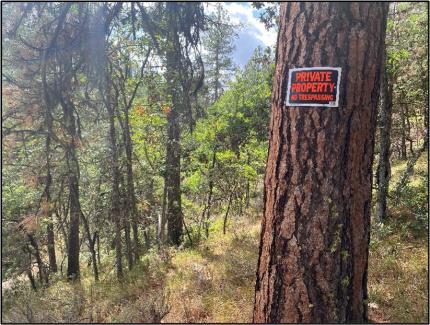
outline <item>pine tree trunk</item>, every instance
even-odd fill
[[[163,245],[164,244],[165,232],[166,214],[167,200],[167,188],[166,175],[164,175],[164,184],[163,191],[162,210],[160,216],[159,214],[158,227],[158,231],[157,235],[158,239],[158,246],[159,250]]]
[[[120,184],[121,189],[125,189],[125,194],[124,191],[120,192],[121,220],[123,230],[124,228],[125,249],[126,257],[128,268],[130,271],[133,267],[134,262],[133,257],[133,251],[131,235],[130,213],[128,197],[128,185],[124,182],[124,178],[122,174],[120,176]]]
[[[401,151],[401,156],[400,156],[402,160],[406,160],[407,159],[407,155],[406,136],[406,123],[405,119],[406,119],[403,105],[400,105],[400,109],[401,115],[400,113],[401,123],[401,128],[402,126],[401,133],[401,147],[400,145]]]
[[[395,186],[394,193],[395,196],[399,196],[402,190],[407,184],[411,175],[412,175],[414,171],[414,167],[416,163],[422,154],[427,150],[428,150],[428,135],[427,130],[424,137],[424,141],[421,147],[416,150],[412,156],[408,161],[406,169],[400,177],[399,180]]]
[[[167,155],[166,162],[167,202],[167,208],[168,240],[170,244],[179,246],[182,240],[183,226],[181,203],[180,176],[180,133],[179,116],[176,108],[173,108],[168,117],[168,140],[166,154]]]
[[[50,97],[47,81],[47,52],[45,51],[43,56],[42,71],[42,81],[45,105],[45,120],[47,132],[45,148],[46,148],[46,184],[44,194],[45,211],[47,215],[48,224],[47,227],[47,243],[49,262],[49,270],[54,273],[57,272],[57,268],[55,246],[55,238],[53,228],[51,193],[52,176],[51,173],[51,143],[53,132],[53,125],[52,108],[53,104],[51,96]]]
[[[367,318],[367,273],[374,137],[381,68],[388,3],[291,2],[281,4],[276,67],[273,87],[270,129],[270,144],[265,181],[265,203],[257,275],[254,314],[254,322],[316,322],[365,322]],[[339,107],[288,107],[284,106],[289,69],[297,67],[325,67],[342,67]]]
[[[227,208],[226,212],[224,216],[223,225],[223,234],[225,235],[226,233],[228,217],[232,201],[233,196],[232,192],[229,197],[229,199]]]
[[[81,210],[81,217],[84,227],[87,238],[88,243],[88,247],[90,251],[94,277],[95,281],[98,281],[99,279],[97,263],[97,259],[96,255],[95,246],[96,235],[94,235],[94,238],[92,238],[89,223],[87,219]]]
[[[122,279],[123,275],[122,256],[121,227],[122,215],[120,209],[120,192],[119,188],[120,178],[117,144],[114,115],[115,117],[114,107],[111,100],[111,96],[109,93],[109,87],[107,87],[107,93],[104,98],[109,117],[109,131],[111,150],[112,157],[111,159],[112,181],[112,191],[111,212],[111,216],[113,219],[115,227],[115,241],[116,263],[116,273],[118,278]]]
[[[209,190],[207,204],[205,211],[206,211],[205,226],[205,233],[207,239],[209,236],[209,229],[211,213],[212,204],[213,190],[214,184],[213,180],[214,176],[214,170],[216,162],[216,147],[213,152],[212,164],[211,165],[209,172]]]
[[[122,221],[123,219],[123,225],[125,233],[125,237],[126,249],[128,266],[129,270],[131,270],[133,266],[133,252],[131,240],[131,230],[130,223],[128,217],[128,215],[124,215]],[[126,210],[125,208],[124,211]]]
[[[133,245],[134,261],[139,261],[139,251],[140,249],[139,244],[138,231],[137,216],[136,201],[134,183],[134,179],[132,161],[132,154],[133,150],[132,147],[131,134],[129,120],[129,110],[126,106],[125,115],[124,127],[125,143],[125,148],[127,160],[126,159],[127,175],[127,214],[132,223],[133,239]]]
[[[27,269],[26,272],[28,278],[30,282],[31,288],[35,291],[37,291],[37,289],[34,277],[33,277],[31,269]]]
[[[39,271],[39,277],[40,283],[43,287],[44,283],[48,284],[48,276],[45,270],[44,264],[43,263],[39,246],[36,239],[32,234],[28,233],[27,232],[27,236],[30,243],[34,250],[34,256],[35,256]]]
[[[180,73],[181,69],[180,60],[182,58],[181,47],[178,33],[177,16],[178,3],[166,3],[166,14],[168,30],[168,49],[166,52],[166,72],[165,77],[168,82],[168,92],[171,97],[171,109],[167,117],[166,167],[167,199],[167,209],[166,213],[167,223],[167,237],[169,244],[179,246],[182,240],[183,226],[183,218],[181,206],[181,200],[180,175],[181,171],[180,160],[181,156],[180,149],[180,113],[183,113],[185,108],[183,102],[185,96]]]
[[[69,206],[70,216],[68,240],[68,262],[67,275],[68,279],[73,280],[79,278],[80,267],[79,266],[79,253],[80,249],[79,228],[81,211],[79,197],[79,163],[77,158],[76,149],[79,140],[76,128],[76,123],[74,115],[75,109],[74,104],[67,98],[61,97],[60,102],[63,109],[64,123],[67,129],[67,133],[69,137],[69,142],[66,149],[66,160],[68,168],[69,194]]]
[[[101,260],[100,247],[100,239],[99,234],[97,231],[95,234],[95,238],[97,249],[97,260],[99,265],[101,264]]]
[[[49,262],[49,268],[50,272],[55,273],[58,271],[56,260],[55,243],[55,239],[54,235],[53,226],[54,225],[51,224],[47,225],[47,243]]]
[[[250,205],[250,183],[249,179],[247,179],[246,184],[245,201],[245,209],[248,209]],[[251,153],[247,152],[247,164],[249,167],[251,159],[250,154]]]
[[[22,247],[22,252],[23,250],[24,254],[28,253],[28,259],[29,265],[28,263],[28,268],[26,268],[26,273],[29,280],[31,286],[34,291],[37,291],[36,281],[35,280],[32,271],[32,255],[31,250],[28,244],[26,244],[26,245]]]
[[[219,53],[219,49],[217,46],[215,55],[215,59],[214,66],[215,64],[214,90],[214,101],[216,101],[219,97],[219,93],[220,75],[220,70]]]
[[[404,104],[404,105],[405,118],[406,122],[406,138],[409,143],[409,148],[410,154],[414,155],[413,142],[414,142],[411,136],[411,126],[409,108],[407,103]],[[403,91],[402,92],[403,97],[406,97],[406,93],[405,95]]]
[[[51,188],[52,178],[50,168],[50,142],[51,140],[49,134],[46,141],[47,161],[47,171],[46,184],[44,196],[46,207],[47,218],[48,222],[47,229],[47,246],[49,261],[49,270],[54,273],[57,272],[57,268],[55,246],[55,239],[53,227],[52,207],[51,196]]]
[[[392,92],[393,88],[386,70],[382,77],[381,88],[381,99],[380,128],[380,147],[379,160],[377,170],[377,183],[378,189],[377,191],[375,219],[378,221],[383,221],[387,215],[387,198],[389,186],[390,174],[390,151],[391,143],[390,138],[391,134],[392,114]]]

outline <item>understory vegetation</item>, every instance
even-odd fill
[[[255,273],[258,252],[260,225],[260,216],[258,212],[258,200],[254,202],[242,217],[232,216],[227,234],[223,235],[223,219],[220,215],[212,225],[210,238],[198,245],[180,250],[169,249],[160,254],[150,250],[140,261],[135,269],[127,273],[122,284],[116,283],[113,269],[100,279],[99,284],[93,281],[90,267],[83,268],[81,283],[73,284],[60,279],[48,288],[34,293],[25,280],[12,284],[4,297],[4,322],[149,322],[160,321],[168,323],[181,322],[189,323],[204,322],[251,322],[254,299]],[[427,284],[428,268],[427,218],[417,218],[416,211],[425,211],[427,207],[427,155],[420,157],[408,188],[402,195],[401,205],[393,205],[390,218],[385,224],[375,224],[372,228],[369,263],[369,313],[371,322],[412,323],[424,323],[428,316],[428,288]],[[406,169],[406,164],[401,162],[393,166],[394,178]],[[101,269],[108,268],[114,257],[113,253],[102,260]]]

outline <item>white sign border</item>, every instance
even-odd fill
[[[340,87],[341,74],[342,68],[338,67],[307,67],[303,68],[295,68],[289,69],[289,73],[287,89],[287,96],[285,102],[285,106],[310,106],[331,107],[339,107],[339,98],[340,90],[339,85]],[[336,100],[334,104],[313,104],[309,103],[305,104],[306,103],[290,103],[289,101],[291,85],[291,80],[292,72],[297,71],[318,70],[316,69],[333,70],[338,71],[338,76],[337,85]]]

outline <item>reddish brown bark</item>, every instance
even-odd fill
[[[388,3],[291,2],[281,4],[275,77],[274,77],[270,131],[270,143],[265,182],[265,204],[257,276],[254,312],[254,322],[361,322],[367,320],[367,271],[374,137],[378,96]],[[284,106],[289,68],[314,66],[342,67],[339,107],[288,107]]]

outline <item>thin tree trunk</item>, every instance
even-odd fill
[[[403,105],[400,105],[400,109],[401,115],[400,113],[401,123],[401,143],[400,148],[401,152],[401,156],[400,156],[402,160],[406,160],[407,159],[407,155],[406,136],[406,129],[405,114]]]
[[[55,238],[53,228],[53,224],[51,223],[47,225],[47,242],[49,262],[49,268],[50,272],[55,273],[58,271],[56,260],[55,245]]]
[[[26,273],[29,280],[31,286],[34,291],[37,291],[37,287],[36,282],[33,275],[32,270],[32,254],[29,246],[28,243],[24,245],[26,246],[21,247],[24,253],[28,253],[29,257],[29,264],[27,270],[26,268]]]
[[[140,251],[139,242],[138,231],[137,216],[136,201],[134,183],[132,160],[132,151],[133,153],[132,145],[130,128],[129,121],[129,110],[126,106],[125,115],[124,127],[126,159],[127,175],[127,209],[129,220],[131,220],[132,225],[133,237],[133,246],[134,260],[137,261],[139,260],[139,249]]]
[[[91,254],[92,264],[95,281],[98,281],[99,279],[98,269],[97,264],[97,260],[95,248],[95,236],[93,239],[92,237],[88,220],[87,219],[83,213],[81,211],[81,219],[82,219],[87,238],[88,246],[89,249]]]
[[[34,250],[34,256],[35,256],[39,271],[39,278],[41,285],[47,284],[48,282],[48,274],[46,273],[44,265],[41,256],[40,250],[37,241],[33,235],[29,233],[27,233],[27,239],[28,237],[30,243]]]
[[[377,107],[388,3],[374,2],[290,2],[281,4],[275,75],[273,84],[269,150],[265,181],[265,204],[262,225],[253,322],[324,323],[367,322],[367,273],[372,177],[372,166]],[[295,107],[285,106],[289,69],[298,67],[342,67],[339,94],[339,107]]]
[[[166,155],[167,155],[166,177],[167,185],[167,202],[168,240],[170,244],[179,246],[182,240],[183,225],[181,205],[180,173],[180,135],[179,116],[177,111],[174,107],[168,116],[168,139]]]
[[[166,217],[167,197],[167,187],[166,176],[164,176],[164,186],[163,191],[162,210],[160,216],[159,214],[158,227],[158,247],[160,248],[163,246],[164,242],[165,229]]]
[[[413,145],[413,141],[411,135],[411,125],[410,121],[408,104],[407,103],[402,105],[404,105],[405,118],[406,122],[406,128],[407,136],[406,138],[409,143],[409,149],[411,154],[414,154]],[[405,94],[404,97],[406,96]],[[403,96],[403,93],[402,94]]]
[[[143,233],[144,237],[145,245],[145,251],[148,252],[151,246],[151,241],[150,236],[147,229],[144,229]]]
[[[125,233],[125,238],[126,248],[128,267],[130,271],[133,267],[133,252],[131,238],[131,230],[129,216],[127,212],[128,208],[124,205],[123,210],[127,213],[124,213],[122,220]]]
[[[125,184],[123,175],[121,173],[119,179],[121,189],[124,189],[120,192],[121,220],[123,229],[124,227],[125,250],[128,267],[130,271],[133,267],[134,262],[133,257],[133,251],[131,235],[130,215],[131,213],[129,205],[128,196],[128,184]],[[121,149],[119,146],[118,150],[120,153]],[[118,120],[120,115],[118,113]],[[120,124],[124,124],[121,121]],[[118,160],[118,165],[120,164]],[[124,192],[125,188],[125,194]]]
[[[230,194],[227,208],[224,218],[223,223],[223,233],[225,236],[226,232],[228,216],[230,210],[233,194]]]
[[[68,265],[67,274],[69,279],[74,280],[78,278],[80,273],[79,262],[79,253],[80,249],[79,230],[80,209],[79,196],[79,189],[78,180],[75,174],[72,176],[68,176],[70,177],[69,184],[71,200],[70,203],[70,216],[68,241]]]
[[[220,72],[219,53],[219,49],[217,46],[215,56],[215,96],[214,101],[216,101],[219,97],[219,86]]]
[[[69,191],[69,204],[70,216],[68,242],[68,260],[67,277],[71,280],[75,280],[79,278],[80,269],[79,264],[79,253],[80,249],[79,230],[80,217],[81,211],[79,197],[79,164],[76,153],[76,147],[79,140],[76,128],[76,123],[74,115],[75,108],[72,102],[67,98],[60,97],[60,102],[63,109],[64,123],[67,129],[69,138],[69,143],[66,148],[66,162],[68,169]]]
[[[42,68],[42,80],[45,105],[45,120],[47,132],[45,145],[46,159],[46,184],[44,192],[43,205],[43,209],[48,221],[47,228],[47,243],[49,262],[49,270],[54,273],[57,272],[57,268],[55,248],[55,238],[53,228],[51,189],[52,180],[51,169],[51,143],[53,128],[52,106],[53,106],[52,100],[49,94],[48,86],[46,78],[47,53],[44,52]]]
[[[110,87],[106,86],[107,91],[104,98],[109,117],[109,130],[111,150],[112,187],[111,216],[113,218],[115,227],[115,240],[116,262],[116,272],[118,279],[122,280],[123,276],[122,253],[121,230],[121,222],[122,216],[120,210],[120,192],[119,188],[120,176],[117,143],[114,118],[115,114],[110,93]]]
[[[31,269],[27,269],[26,271],[28,279],[29,279],[31,287],[34,291],[37,291],[37,289],[36,285],[35,280],[32,274]]]
[[[213,181],[214,175],[214,170],[216,162],[216,147],[213,152],[213,157],[211,166],[209,172],[209,190],[207,203],[206,208],[204,211],[206,211],[205,226],[205,233],[207,239],[209,236],[210,217],[211,215],[212,200],[214,183]]]
[[[65,250],[67,253],[68,249],[68,239],[67,230],[66,232],[67,225],[65,225],[65,223],[62,217],[61,216],[61,212],[57,210],[55,213],[59,224],[60,226],[61,233],[63,237],[64,243],[64,247],[66,249],[62,251],[64,252]]]
[[[191,246],[193,246],[193,242],[189,231],[187,226],[186,225],[185,221],[183,219],[183,224],[188,238]]]
[[[387,71],[385,70],[382,76],[381,85],[381,94],[380,133],[380,147],[379,160],[377,170],[377,197],[375,219],[380,222],[387,218],[387,200],[390,177],[390,151],[391,143],[390,138],[391,134],[392,114],[392,94],[393,88]]]
[[[247,180],[246,186],[245,201],[245,208],[248,209],[250,204],[250,182],[248,178]],[[250,161],[250,154],[248,150],[247,155],[247,163],[249,167]]]
[[[408,161],[406,169],[401,176],[395,187],[394,193],[397,197],[399,195],[401,191],[406,185],[407,184],[410,177],[413,173],[414,171],[414,167],[416,163],[420,157],[428,148],[428,133],[426,132],[422,146],[417,150],[414,153],[412,157]]]
[[[98,263],[100,266],[101,262],[100,245],[100,243],[99,233],[95,232],[95,237],[97,249],[97,257]]]

